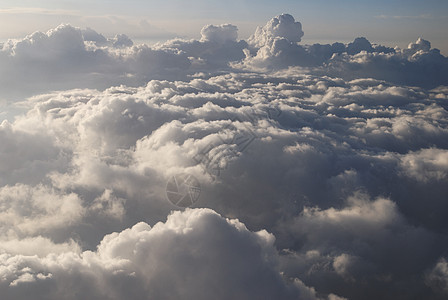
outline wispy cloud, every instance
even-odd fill
[[[394,19],[398,20],[407,19],[435,19],[437,18],[430,14],[412,15],[386,15],[382,14],[382,15],[375,16],[375,18],[382,19]]]
[[[54,9],[50,9],[34,7],[13,7],[11,8],[6,8],[0,9],[0,14],[26,14],[47,15],[78,15],[81,13],[78,11],[74,10]]]

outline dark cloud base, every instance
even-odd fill
[[[261,27],[246,41],[238,41],[235,25],[204,26],[201,40],[173,40],[153,47],[135,45],[123,34],[110,40],[90,29],[84,31],[65,24],[47,33],[35,33],[19,41],[7,41],[0,53],[0,82],[5,100],[33,96],[10,107],[24,111],[0,125],[0,288],[2,299],[234,299],[445,299],[448,294],[448,201],[448,116],[447,59],[422,38],[405,49],[382,47],[359,37],[351,44],[299,45],[303,34],[301,24],[288,15],[280,15]],[[193,178],[186,190],[200,196],[191,208],[181,209],[167,199],[167,188],[173,190],[172,177],[184,173]]]

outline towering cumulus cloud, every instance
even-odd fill
[[[282,14],[270,20],[265,26],[257,28],[255,34],[249,38],[249,43],[259,47],[261,47],[271,42],[276,39],[285,39],[291,42],[300,42],[303,35],[302,27],[300,22],[296,22],[292,16],[288,14]]]
[[[403,49],[375,45],[362,36],[347,44],[301,45],[302,27],[291,15],[282,14],[261,27],[246,41],[238,39],[236,25],[205,25],[200,40],[175,39],[152,46],[134,44],[127,36],[106,37],[94,30],[62,25],[45,33],[36,32],[20,40],[11,40],[2,44],[0,54],[1,99],[6,101],[0,124],[0,299],[418,299],[445,299],[448,295],[448,84],[448,59],[422,38]],[[175,206],[181,196],[189,208]]]

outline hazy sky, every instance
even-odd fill
[[[207,0],[193,0],[189,1],[171,0],[166,1],[122,0],[71,1],[67,0],[23,1],[6,0],[0,3],[0,38],[20,37],[36,30],[46,30],[62,23],[69,23],[76,26],[90,27],[107,35],[123,32],[136,39],[163,39],[171,34],[189,37],[196,37],[201,27],[209,23],[231,23],[238,26],[240,37],[245,38],[251,34],[256,26],[261,25],[275,15],[286,12],[291,14],[302,23],[305,32],[304,43],[319,42],[350,41],[359,36],[366,36],[370,41],[384,44],[404,46],[420,37],[430,40],[434,47],[440,48],[445,54],[448,49],[446,28],[448,28],[448,1],[440,0],[418,1],[414,0],[406,1],[402,0],[394,1],[355,1],[351,0],[331,1],[312,1],[282,0],[276,1],[256,0],[229,0],[225,1]]]

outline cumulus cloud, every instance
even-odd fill
[[[415,43],[411,43],[408,49],[398,50],[389,53],[379,52],[372,52],[362,51],[354,55],[345,54],[336,57],[328,62],[328,73],[334,76],[341,76],[349,79],[353,79],[363,77],[371,77],[401,84],[419,86],[427,88],[434,88],[440,85],[447,85],[445,78],[447,73],[448,59],[442,55],[438,49],[429,49],[430,43],[421,39]]]
[[[36,32],[22,39],[5,41],[0,48],[0,62],[2,66],[0,77],[1,96],[3,100],[16,100],[39,93],[72,88],[93,88],[102,89],[123,84],[130,86],[139,86],[152,79],[185,80],[197,73],[206,72],[212,73],[233,70],[277,70],[294,66],[304,67],[313,74],[337,76],[349,80],[367,77],[403,84],[433,88],[446,83],[448,64],[447,59],[436,49],[432,49],[430,43],[420,38],[406,49],[391,48],[372,44],[364,37],[357,38],[350,44],[335,43],[331,45],[299,45],[303,34],[301,23],[288,14],[283,14],[271,19],[264,27],[258,27],[254,34],[246,41],[238,40],[237,27],[230,24],[203,26],[200,40],[188,40],[176,39],[150,47],[146,45],[136,45],[127,35],[119,34],[108,38],[90,28],[82,29],[66,25],[62,25],[45,33]]]
[[[431,181],[445,181],[448,176],[448,151],[440,149],[424,149],[416,153],[410,153],[402,158],[402,168],[406,175],[418,181],[426,182]]]
[[[41,153],[65,153],[63,163],[52,165],[33,181],[24,181],[25,175],[7,181],[18,190],[28,189],[31,193],[25,206],[44,209],[37,195],[43,190],[60,199],[68,199],[78,208],[67,210],[68,216],[64,216],[63,207],[54,207],[54,223],[48,210],[48,223],[44,217],[14,208],[15,220],[20,220],[19,212],[30,222],[40,222],[34,232],[18,231],[21,227],[9,222],[16,239],[41,236],[64,244],[77,239],[83,248],[93,250],[109,229],[120,231],[142,220],[152,224],[163,219],[174,207],[165,197],[166,181],[173,175],[186,172],[198,178],[203,188],[200,200],[194,205],[209,207],[229,217],[237,217],[254,230],[267,229],[277,237],[276,246],[295,254],[280,255],[282,261],[292,259],[293,263],[280,269],[292,278],[298,278],[323,293],[358,298],[364,290],[381,291],[386,288],[390,294],[401,293],[395,279],[407,285],[415,274],[422,274],[433,263],[432,258],[441,256],[445,245],[434,232],[446,229],[446,195],[444,155],[447,147],[446,111],[443,106],[443,89],[433,91],[395,86],[374,79],[347,81],[290,72],[280,74],[232,73],[206,78],[196,78],[189,81],[151,81],[144,87],[114,87],[101,92],[94,90],[75,90],[39,96],[30,100],[28,113],[7,126],[11,141],[39,139],[44,131],[49,139]],[[11,203],[12,187],[4,187],[5,203]],[[422,280],[412,292],[423,292],[426,287]],[[406,255],[397,250],[404,243],[409,245]],[[357,285],[360,277],[371,285]],[[11,171],[21,164],[12,160]],[[73,221],[58,223],[59,216]],[[330,270],[318,268],[321,264],[331,266]],[[431,197],[421,201],[430,189]],[[398,242],[386,246],[386,239]],[[333,280],[321,280],[329,275]]]
[[[245,68],[260,70],[282,69],[291,66],[299,66],[309,68],[309,73],[335,76],[350,80],[360,78],[374,78],[400,84],[421,86],[431,88],[447,84],[446,80],[448,72],[448,59],[442,55],[438,49],[432,49],[430,42],[420,38],[414,43],[410,43],[407,49],[391,48],[379,45],[373,45],[364,37],[355,38],[353,42],[347,44],[337,43],[330,45],[315,44],[302,46],[298,44],[303,34],[300,23],[295,21],[291,15],[282,15],[270,20],[266,26],[257,28],[256,33],[247,40],[252,50],[246,52],[246,58],[239,66]]]
[[[317,299],[314,289],[305,287],[299,280],[288,282],[283,279],[277,268],[277,255],[274,246],[274,237],[265,231],[251,232],[243,224],[236,220],[227,220],[210,210],[199,209],[172,213],[165,223],[158,223],[151,228],[148,224],[141,222],[121,232],[106,235],[95,252],[86,251],[82,253],[66,252],[59,254],[54,253],[43,257],[5,254],[0,255],[1,274],[0,289],[4,299],[26,299],[28,293],[32,293],[35,299],[84,299],[88,298],[121,299],[128,297],[135,299],[177,299],[182,298],[193,299],[209,299],[210,295],[217,299],[277,298],[286,299]]]
[[[327,285],[332,287],[334,292],[356,299],[365,298],[377,298],[384,294],[383,288],[394,294],[394,285],[400,282],[412,282],[414,274],[423,274],[434,254],[429,247],[415,247],[419,243],[433,244],[435,236],[421,228],[416,228],[407,223],[398,210],[396,204],[389,199],[380,198],[373,200],[367,198],[362,194],[356,194],[347,199],[347,205],[341,209],[331,208],[324,210],[314,207],[306,207],[296,219],[294,224],[289,224],[287,230],[296,231],[291,235],[296,236],[304,235],[302,239],[306,241],[301,250],[307,254],[301,258],[303,265],[294,272],[302,271],[307,277],[306,282],[320,286],[319,280],[326,278],[332,282]],[[401,291],[400,295],[406,298],[412,297],[415,293],[422,293],[425,288],[408,286],[406,291]],[[287,263],[294,254],[289,252],[285,258]],[[424,264],[419,260],[423,257],[429,258]],[[413,250],[399,251],[403,247]],[[346,284],[338,284],[339,280]],[[409,264],[410,259],[415,263]],[[290,270],[295,269],[287,266]]]
[[[287,14],[283,14],[278,16],[271,19],[266,25],[262,27],[258,27],[253,35],[249,38],[248,42],[252,45],[259,47],[261,47],[270,43],[276,39],[284,39],[290,42],[300,42],[304,34],[302,30],[302,26],[300,22],[296,22],[293,16]]]
[[[202,28],[201,33],[201,40],[206,41],[211,41],[219,43],[223,43],[227,41],[236,41],[238,36],[237,31],[237,27],[233,25],[229,24],[226,24],[217,26],[213,25],[208,25]]]
[[[67,25],[61,25],[45,33],[36,32],[20,40],[10,40],[4,43],[0,52],[0,62],[2,66],[0,77],[0,84],[3,98],[16,100],[24,96],[29,96],[35,93],[78,87],[106,88],[112,85],[124,84],[135,85],[141,84],[151,78],[170,77],[170,74],[182,73],[190,64],[189,59],[176,50],[168,51],[152,49],[145,45],[133,46],[133,42],[126,35],[118,35],[110,40],[90,29],[83,30]]]
[[[22,40],[6,42],[1,56],[10,68],[26,65],[30,74],[39,70],[57,78],[42,88],[36,78],[29,81],[43,90],[72,87],[79,88],[38,94],[16,105],[24,112],[0,125],[0,254],[0,289],[6,298],[60,299],[62,294],[71,299],[92,298],[116,299],[197,298],[212,294],[219,298],[366,299],[419,297],[433,299],[444,296],[447,218],[448,89],[443,85],[446,59],[422,39],[404,49],[393,49],[372,44],[364,37],[347,44],[301,46],[302,26],[291,15],[280,15],[261,28],[247,41],[239,41],[235,25],[204,26],[201,40],[172,40],[155,46],[133,45],[125,35],[109,39],[90,29],[83,30],[66,25],[45,33],[36,33]],[[167,182],[177,174],[190,174],[200,183],[200,197],[191,209],[180,212],[167,198]]]

